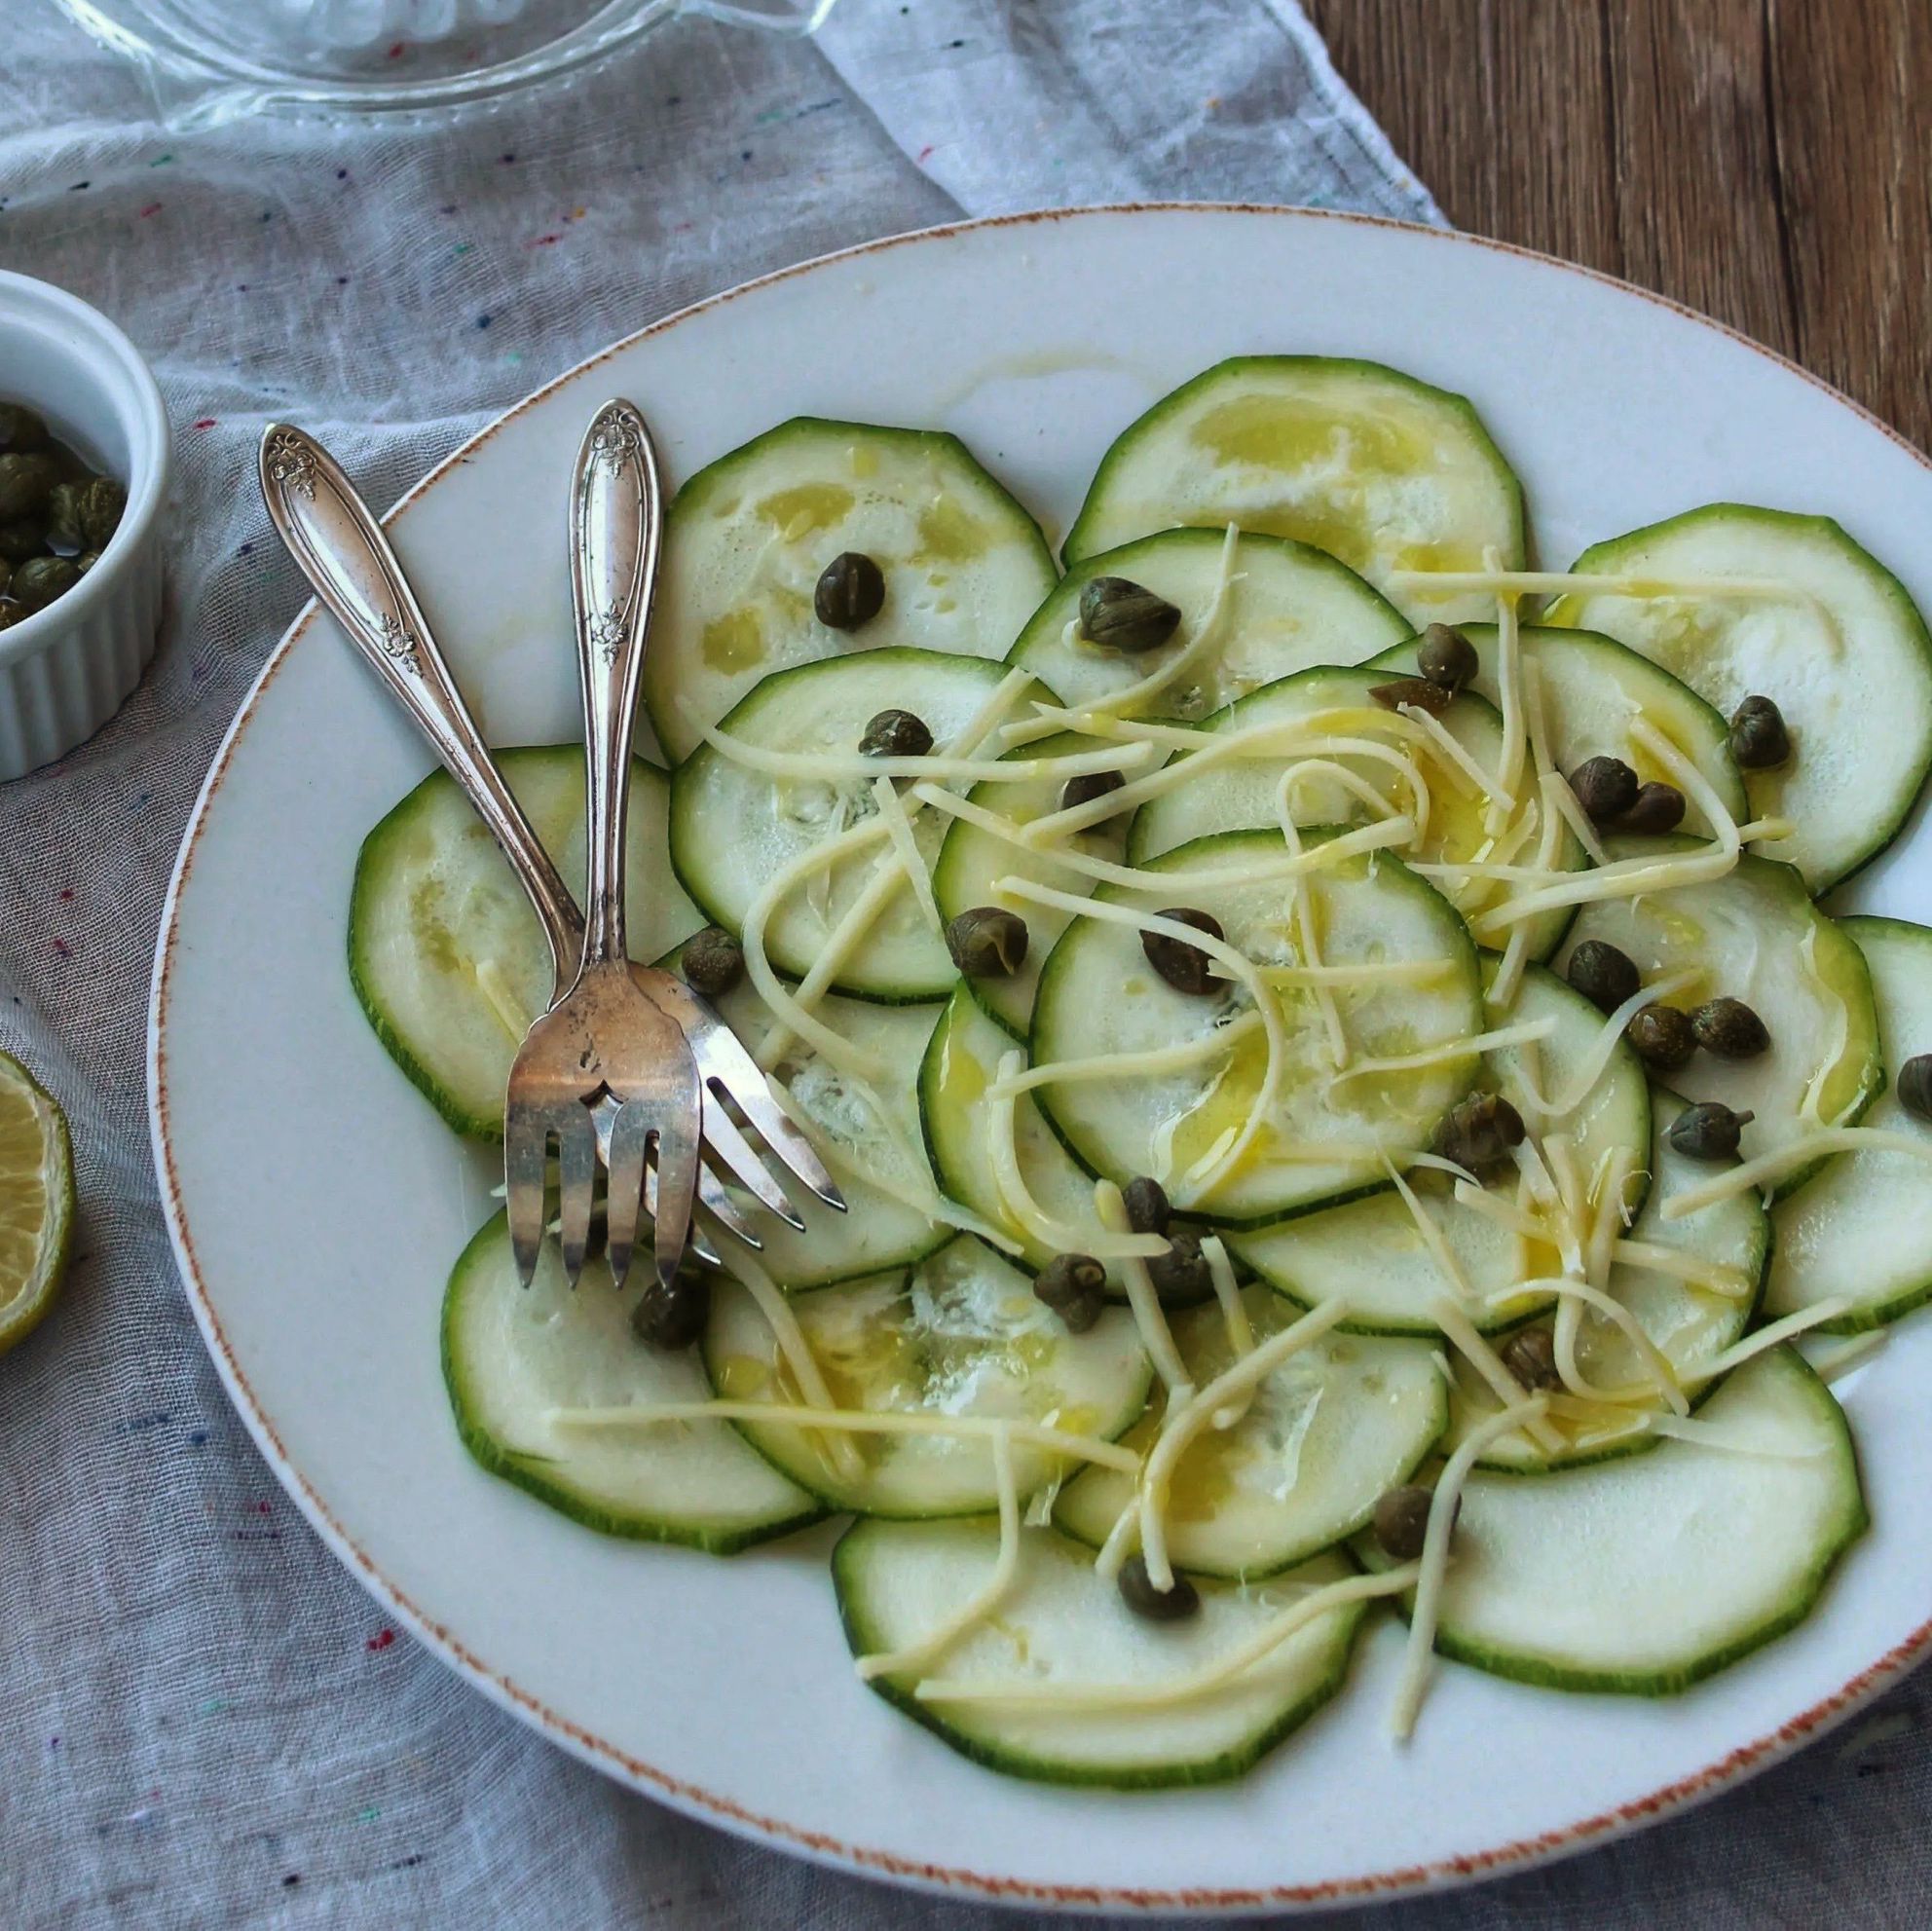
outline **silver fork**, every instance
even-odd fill
[[[259,480],[272,521],[314,590],[424,733],[496,839],[529,896],[552,956],[555,997],[561,997],[576,972],[584,927],[574,899],[498,770],[448,671],[398,560],[380,526],[326,450],[298,427],[271,423],[259,450]],[[728,1096],[782,1160],[823,1198],[837,1196],[809,1145],[780,1111],[759,1067],[704,1001],[671,979],[683,998],[671,1010],[688,1033],[706,1086]],[[762,1200],[777,1192],[760,1161],[748,1154],[722,1105],[704,1109],[705,1144]],[[762,1245],[756,1230],[708,1166],[698,1174],[698,1199],[723,1226],[753,1248]],[[601,1150],[607,1150],[616,1108],[607,1099],[592,1116]],[[690,1242],[697,1257],[716,1265],[719,1255],[700,1232]]]

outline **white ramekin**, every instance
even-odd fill
[[[60,288],[0,270],[0,400],[20,401],[43,414],[54,433],[127,484],[128,501],[121,523],[98,562],[74,589],[32,616],[0,632],[0,783],[57,759],[100,727],[124,703],[153,654],[162,605],[161,518],[170,476],[169,435],[161,396],[150,371],[125,334],[96,311]]]

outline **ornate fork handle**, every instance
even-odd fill
[[[571,895],[483,743],[383,532],[336,463],[321,446],[296,427],[271,424],[258,453],[261,484],[271,518],[318,596],[422,729],[528,886],[550,948],[559,989],[575,978],[583,929]]]

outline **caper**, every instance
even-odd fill
[[[1762,1056],[1771,1042],[1764,1021],[1746,1004],[1732,997],[1719,997],[1696,1008],[1690,1017],[1699,1045],[1723,1058],[1739,1059]]]
[[[1607,825],[1621,817],[1636,800],[1640,785],[1635,770],[1623,761],[1607,755],[1589,759],[1572,773],[1568,782],[1580,806],[1594,825]]]
[[[1125,1210],[1130,1227],[1134,1233],[1164,1235],[1168,1234],[1171,1212],[1170,1201],[1162,1185],[1150,1176],[1141,1175],[1131,1179],[1122,1192]]]
[[[1641,786],[1631,804],[1616,822],[1616,829],[1624,833],[1648,836],[1662,836],[1675,830],[1682,823],[1686,810],[1686,800],[1682,791],[1666,783],[1653,782]]]
[[[13,565],[0,556],[0,596],[4,596],[10,583],[13,570]]]
[[[1741,769],[1765,769],[1784,763],[1790,756],[1791,748],[1787,727],[1777,704],[1766,696],[1755,694],[1746,697],[1730,717],[1729,743],[1733,759]]]
[[[50,456],[38,452],[0,455],[0,520],[10,521],[41,515],[46,506],[51,493],[59,479],[57,467]]]
[[[11,584],[11,595],[30,613],[43,609],[74,587],[80,580],[80,574],[70,559],[42,555],[16,568]]]
[[[701,1335],[708,1321],[711,1300],[709,1278],[693,1268],[681,1269],[668,1287],[654,1279],[648,1284],[633,1311],[630,1324],[638,1338],[654,1348],[667,1351],[686,1350]]]
[[[17,565],[46,553],[48,533],[45,524],[35,517],[0,523],[0,558]]]
[[[1634,1050],[1650,1065],[1661,1071],[1674,1071],[1685,1065],[1694,1054],[1698,1043],[1690,1016],[1677,1008],[1654,1004],[1634,1015],[1626,1028],[1626,1037]]]
[[[73,482],[59,482],[49,493],[45,513],[47,542],[60,551],[73,552],[86,547],[81,527],[81,494],[86,485]]]
[[[1698,1161],[1723,1161],[1737,1157],[1742,1128],[1755,1117],[1751,1111],[1735,1112],[1720,1102],[1702,1102],[1687,1107],[1672,1124],[1666,1136],[1673,1150]]]
[[[1401,1563],[1417,1560],[1423,1552],[1428,1524],[1433,1502],[1433,1491],[1426,1486],[1409,1484],[1386,1491],[1375,1506],[1372,1525],[1376,1541],[1391,1558]],[[1461,1512],[1461,1499],[1459,1495],[1451,1510],[1452,1532]]]
[[[1531,1391],[1554,1389],[1561,1385],[1561,1375],[1557,1365],[1553,1330],[1547,1323],[1536,1323],[1518,1330],[1501,1350],[1501,1358],[1512,1377],[1525,1389]]]
[[[1118,1587],[1123,1600],[1135,1615],[1156,1621],[1175,1621],[1195,1615],[1200,1606],[1199,1593],[1191,1581],[1177,1572],[1173,1575],[1171,1587],[1164,1591],[1154,1587],[1143,1556],[1137,1553],[1127,1559],[1119,1573]]]
[[[1215,990],[1219,983],[1211,976],[1210,955],[1199,947],[1166,934],[1143,929],[1140,942],[1147,959],[1164,981],[1181,992],[1199,995]],[[1208,912],[1187,908],[1165,908],[1158,915],[1164,919],[1190,927],[1219,941],[1224,935],[1219,922]]]
[[[1138,583],[1119,576],[1098,576],[1084,584],[1079,601],[1080,634],[1090,643],[1130,654],[1141,654],[1159,648],[1170,640],[1179,623],[1181,614],[1177,607]]]
[[[77,572],[84,576],[99,562],[99,551],[86,550],[76,555],[72,561]]]
[[[1900,1068],[1894,1082],[1894,1090],[1905,1110],[1920,1119],[1932,1121],[1932,1053],[1910,1058]]]
[[[744,972],[744,954],[739,941],[730,932],[715,925],[704,928],[686,942],[679,959],[681,974],[694,990],[714,1000],[725,995],[740,982]]]
[[[1150,1280],[1162,1306],[1186,1306],[1205,1299],[1213,1289],[1212,1274],[1196,1233],[1182,1228],[1170,1233],[1168,1252],[1145,1262]]]
[[[84,547],[97,552],[105,547],[117,529],[127,504],[127,492],[119,482],[108,476],[96,476],[80,485],[79,521]]]
[[[1372,687],[1368,693],[1375,702],[1390,710],[1398,710],[1406,706],[1420,709],[1438,718],[1448,709],[1456,694],[1455,688],[1425,677],[1410,677]]]
[[[890,708],[874,715],[869,722],[857,747],[861,753],[869,756],[924,757],[932,750],[934,742],[930,727],[914,714],[904,709]]]
[[[1525,1126],[1517,1109],[1499,1094],[1484,1092],[1468,1095],[1444,1118],[1434,1134],[1434,1152],[1476,1174],[1501,1165],[1524,1138]]]
[[[1571,985],[1608,1015],[1638,991],[1642,981],[1638,968],[1626,953],[1613,944],[1598,940],[1584,940],[1574,948],[1565,972]]]
[[[1422,675],[1432,683],[1458,691],[1476,676],[1480,667],[1478,654],[1466,636],[1454,627],[1437,622],[1427,626],[1417,651],[1417,664]]]
[[[1105,1269],[1095,1257],[1077,1253],[1061,1253],[1054,1256],[1034,1280],[1033,1290],[1036,1297],[1061,1318],[1070,1332],[1084,1332],[1097,1321],[1105,1306]]]
[[[30,613],[19,605],[10,601],[0,601],[0,632],[8,629],[24,620]]]
[[[0,402],[0,453],[26,453],[44,450],[50,440],[50,432],[44,419],[35,411],[21,404]]]
[[[947,923],[945,932],[946,945],[957,969],[968,978],[1005,978],[1019,971],[1027,954],[1028,933],[1024,921],[1011,911],[989,907],[977,907],[960,913]]]
[[[1067,809],[1086,804],[1120,789],[1125,782],[1122,773],[1116,770],[1077,774],[1067,779],[1060,794],[1060,808]]]
[[[848,551],[836,556],[819,576],[814,591],[814,611],[819,620],[830,628],[848,632],[857,630],[876,616],[883,606],[885,591],[883,576],[877,564],[866,554]]]

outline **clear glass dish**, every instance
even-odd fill
[[[700,16],[786,33],[808,33],[828,16],[836,0],[56,0],[79,24],[142,69],[167,124],[178,129],[211,126],[264,111],[327,116],[437,117],[499,98],[601,60],[674,17]]]

